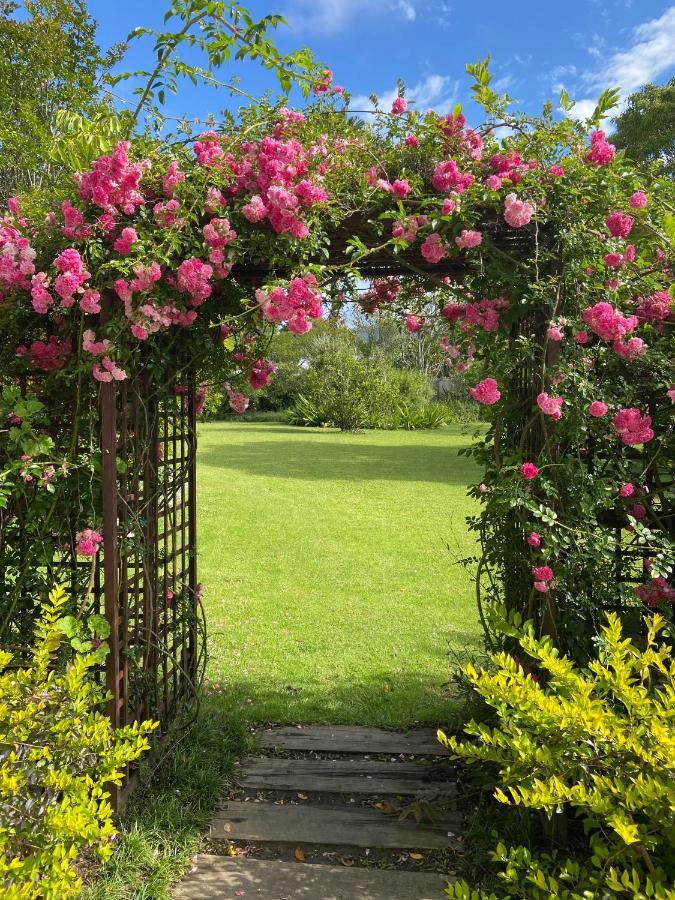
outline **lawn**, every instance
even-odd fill
[[[470,575],[457,561],[472,553],[473,543],[463,519],[473,509],[465,488],[478,474],[472,463],[456,453],[470,441],[459,425],[432,432],[371,432],[346,435],[330,429],[298,429],[283,424],[223,423],[199,425],[198,497],[199,577],[206,587],[205,599],[209,629],[209,677],[233,706],[243,709],[251,721],[351,723],[391,725],[447,721],[449,705],[443,686],[450,674],[449,648],[459,651],[478,646],[479,631]]]
[[[458,426],[434,432],[371,432],[355,435],[270,424],[217,423],[199,426],[199,574],[207,588],[205,599],[209,623],[210,685],[203,697],[197,721],[177,734],[178,740],[151,779],[146,776],[124,815],[116,853],[85,891],[86,900],[168,900],[173,882],[188,868],[193,854],[203,847],[203,833],[235,760],[247,747],[247,726],[251,721],[352,723],[403,726],[417,721],[447,724],[456,707],[443,690],[450,673],[449,647],[457,651],[478,647],[479,633],[469,574],[456,561],[473,550],[463,517],[472,509],[464,490],[478,472],[456,451],[469,441]]]

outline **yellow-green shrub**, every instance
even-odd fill
[[[27,668],[10,669],[11,654],[0,650],[0,895],[7,900],[60,899],[78,895],[82,885],[75,865],[82,850],[88,847],[103,859],[110,855],[115,834],[107,785],[121,782],[123,768],[148,748],[147,734],[156,726],[149,722],[114,730],[102,706],[106,693],[92,678],[92,670],[100,660],[100,654],[76,652],[64,668],[52,665],[64,635],[58,625],[67,600],[63,590],[57,587],[46,602],[36,629],[33,656]]]
[[[590,845],[585,859],[564,860],[553,854],[535,856],[522,847],[508,849],[500,843],[492,858],[502,864],[503,893],[476,891],[462,881],[448,887],[449,898],[532,897],[586,898],[633,897],[675,898],[675,664],[671,647],[658,641],[665,622],[658,614],[651,617],[642,650],[624,636],[618,616],[610,615],[600,637],[598,657],[584,671],[559,654],[548,639],[536,640],[530,630],[520,636],[520,644],[540,674],[533,679],[513,657],[503,652],[494,656],[495,671],[477,670],[470,664],[463,670],[474,687],[499,716],[499,726],[492,728],[473,721],[464,730],[477,741],[456,740],[439,732],[439,738],[457,757],[472,762],[498,763],[501,785],[494,793],[499,802],[542,811],[549,816],[568,809],[582,817]]]

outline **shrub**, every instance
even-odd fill
[[[323,409],[302,395],[300,395],[290,412],[289,421],[291,425],[307,427],[319,427],[326,423],[326,417]]]
[[[346,432],[368,427],[375,420],[380,428],[385,425],[387,388],[385,380],[376,367],[357,357],[351,349],[335,349],[319,356],[308,374],[308,391],[305,398],[321,411],[322,423],[329,423]],[[394,410],[390,408],[392,419]]]
[[[440,428],[447,424],[448,418],[447,410],[444,404],[438,403],[428,403],[420,409],[405,407],[399,407],[395,420],[395,427],[403,428],[407,430],[431,429]]]
[[[307,389],[296,401],[291,420],[293,424],[316,425],[330,424],[345,431],[367,428],[411,427],[409,423],[416,422],[427,405],[432,393],[429,378],[420,372],[393,369],[381,360],[374,361],[361,359],[353,347],[333,343],[317,356],[306,377]],[[412,427],[438,427],[418,424]]]
[[[0,893],[8,900],[32,900],[36,898],[66,898],[78,895],[83,885],[75,867],[81,851],[87,847],[103,859],[110,856],[115,835],[107,785],[120,783],[125,765],[139,757],[149,746],[147,736],[155,724],[148,722],[114,730],[101,707],[106,695],[93,673],[101,656],[95,652],[76,652],[61,671],[53,666],[64,634],[59,624],[68,599],[59,587],[51,593],[36,626],[34,648],[29,664],[22,668],[9,668],[12,655],[0,650]]]
[[[502,865],[503,892],[475,891],[462,881],[448,887],[449,898],[529,897],[536,898],[675,897],[675,828],[672,821],[675,804],[675,730],[673,726],[675,675],[672,647],[657,642],[665,621],[657,614],[650,620],[643,650],[624,638],[619,616],[611,614],[599,638],[599,656],[582,670],[556,651],[549,638],[536,640],[529,625],[519,643],[536,668],[528,672],[517,658],[501,652],[493,657],[497,671],[476,670],[471,664],[463,670],[480,695],[496,712],[500,721],[495,729],[472,721],[464,730],[478,741],[461,741],[439,733],[439,739],[460,759],[498,764],[501,784],[494,793],[498,802],[541,811],[549,818],[569,808],[582,818],[589,848],[584,860],[558,858],[557,853],[535,856],[527,848],[498,846],[492,857]]]

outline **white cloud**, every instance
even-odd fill
[[[366,3],[361,0],[288,0],[289,6],[284,13],[291,27],[297,31],[310,31],[325,34],[333,34],[344,30],[354,23],[359,17],[393,11],[409,22],[415,20],[417,12],[416,6],[417,0],[370,0]]]
[[[407,0],[398,0],[397,6],[400,11],[406,20],[410,21],[414,21],[416,18],[416,10],[413,4]]]
[[[439,115],[448,112],[455,104],[455,99],[459,85],[457,81],[452,81],[449,77],[438,74],[431,74],[411,88],[406,90],[406,99],[410,102],[414,102],[416,108],[423,112],[431,105]],[[384,111],[388,111],[393,101],[398,95],[397,88],[392,89],[378,94],[379,108]],[[374,108],[368,96],[364,95],[353,96],[349,107],[354,110],[369,110]]]
[[[573,118],[578,119],[585,119],[591,116],[595,109],[598,101],[591,99],[576,100],[574,107],[569,111],[568,115]]]
[[[582,78],[586,90],[598,93],[607,88],[617,87],[621,89],[623,103],[630,94],[663,73],[670,73],[675,67],[675,3],[659,17],[641,24],[634,29],[632,41],[627,49],[612,53],[608,58],[603,60],[601,68],[584,74]],[[595,106],[595,100],[587,97],[578,101],[569,114],[575,118],[584,118],[591,114]],[[601,57],[597,43],[588,49],[594,55]]]

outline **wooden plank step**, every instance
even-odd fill
[[[418,823],[410,819],[400,820],[395,816],[385,816],[380,809],[354,807],[283,804],[226,801],[216,814],[211,825],[211,838],[216,839],[270,843],[289,842],[300,845],[346,845],[367,848],[442,849],[449,845],[448,832],[457,832],[461,824],[461,814],[446,813],[442,823]]]
[[[348,868],[320,865],[206,855],[197,855],[194,861],[195,869],[176,888],[173,895],[174,900],[233,900],[243,896],[260,900],[440,900],[449,878],[437,873],[420,873],[378,869]]]
[[[417,795],[425,793],[452,794],[455,790],[455,783],[449,780],[440,780],[444,769],[443,764],[431,765],[415,762],[381,761],[361,759],[353,760],[333,759],[293,759],[258,757],[247,757],[236,771],[235,779],[240,787],[251,790],[270,790],[304,792],[380,795]],[[450,774],[449,766],[445,771]]]
[[[437,741],[435,729],[420,729],[404,733],[377,728],[349,726],[314,726],[302,727],[284,726],[266,729],[258,734],[258,745],[263,748],[296,751],[312,751],[330,753],[350,753],[395,755],[404,754],[432,756],[448,756],[447,750]]]

